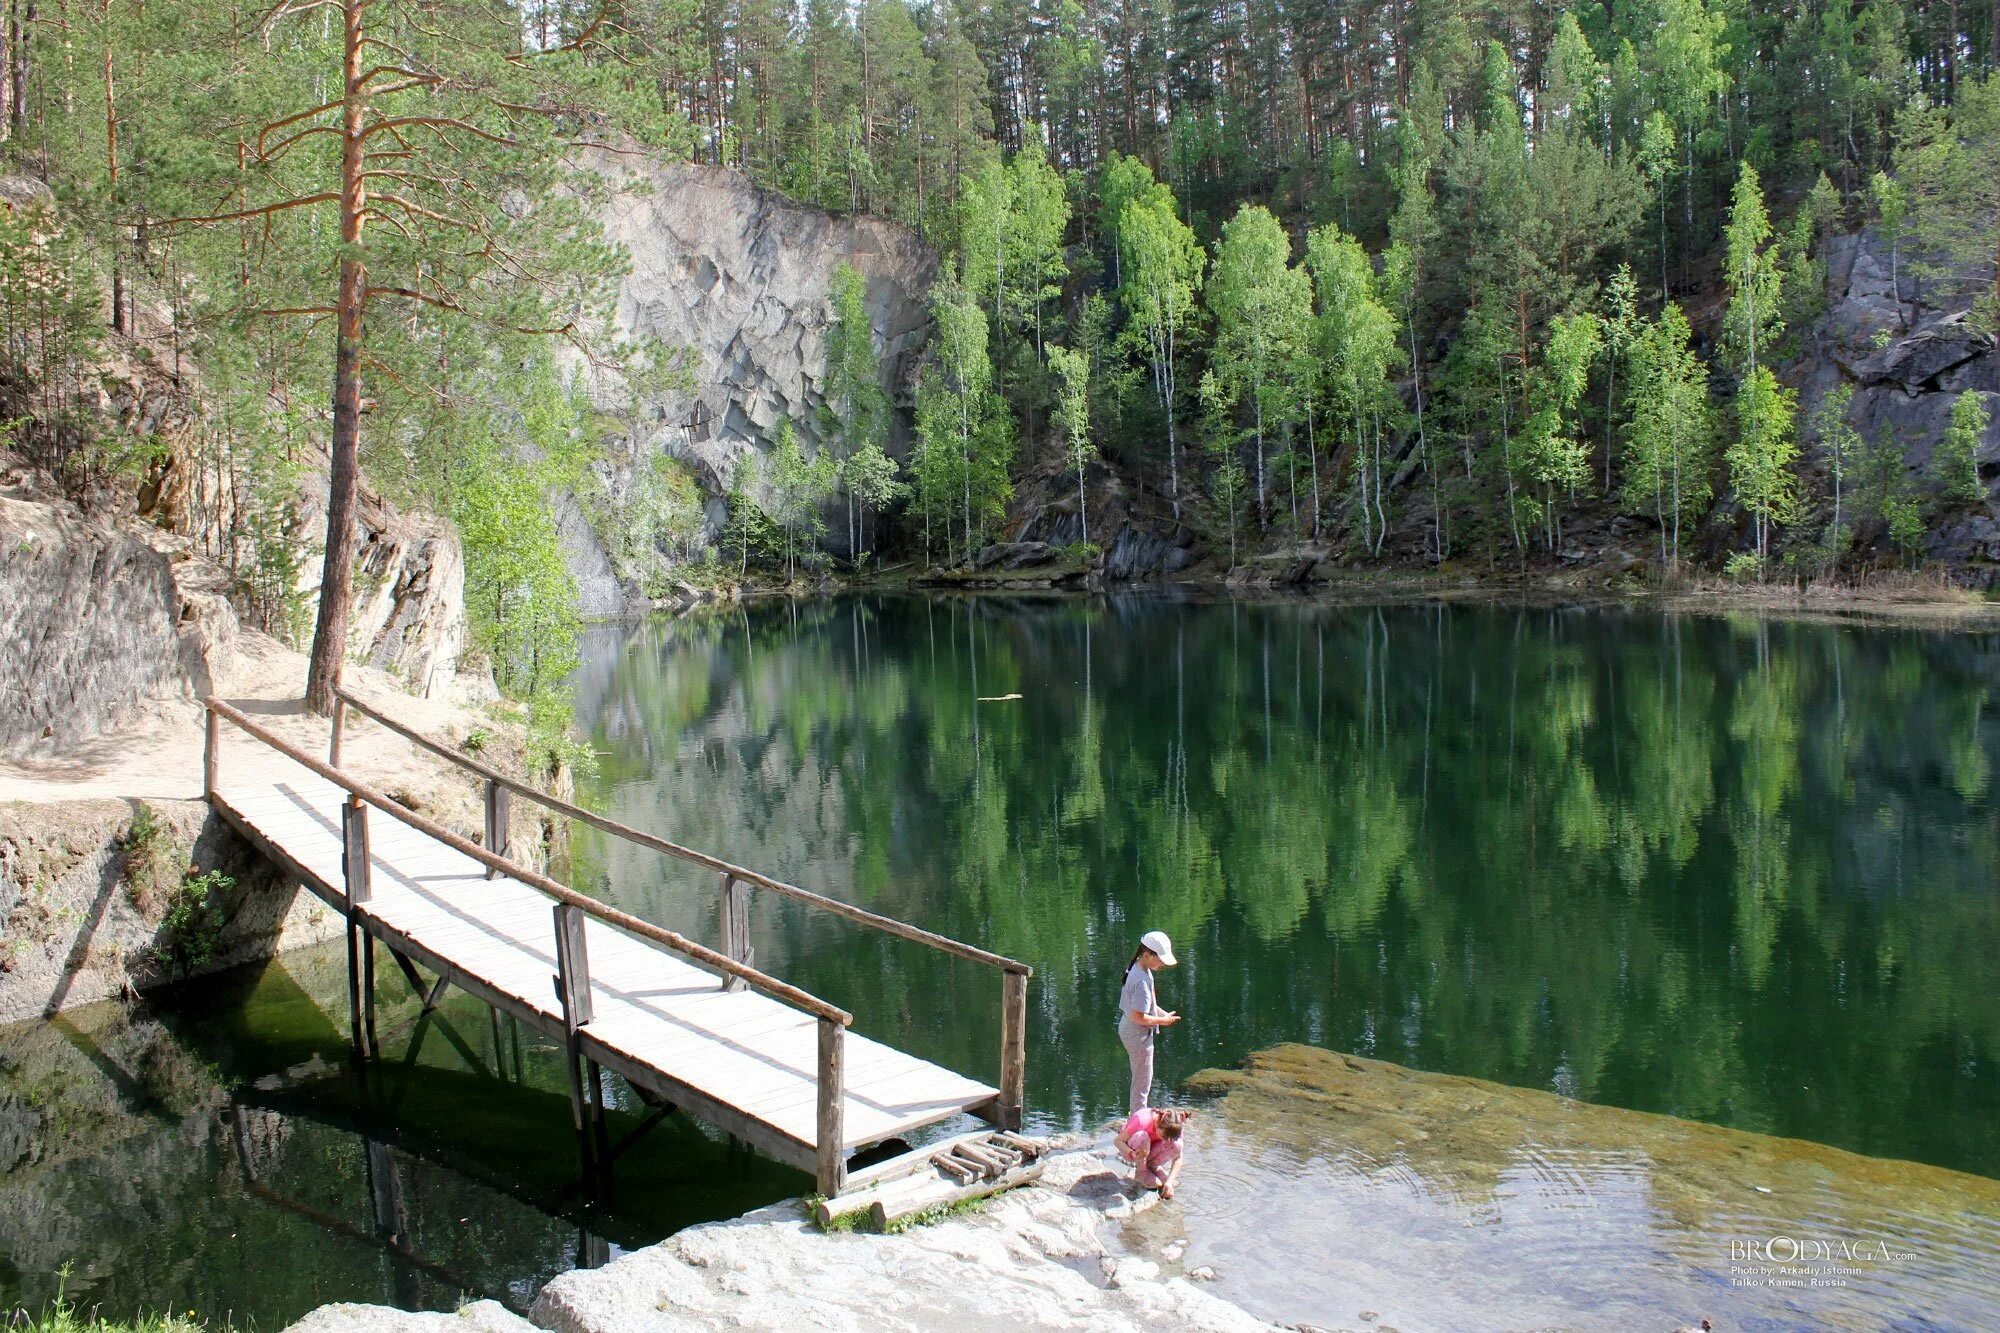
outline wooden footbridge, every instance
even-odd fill
[[[1008,1131],[1020,1128],[1024,1085],[1027,965],[782,882],[610,820],[514,779],[340,691],[325,762],[302,752],[220,699],[208,699],[203,790],[215,811],[347,919],[351,1033],[358,1056],[374,1055],[374,981],[378,941],[431,1009],[450,985],[564,1043],[569,1093],[586,1173],[606,1169],[619,1149],[607,1141],[603,1071],[619,1074],[660,1116],[676,1109],[695,1115],[769,1155],[813,1173],[821,1194],[833,1198],[894,1173],[877,1166],[849,1176],[848,1161],[855,1152],[968,1113]],[[997,970],[1001,1056],[997,1088],[851,1032],[852,1014],[752,966],[748,899],[756,892],[776,895]],[[513,795],[671,858],[717,874],[720,947],[712,948],[590,898],[511,858],[506,834]],[[484,845],[458,836],[341,769],[342,731],[349,711],[372,720],[485,784]],[[241,773],[222,771],[224,724],[259,744]],[[914,1171],[928,1159],[919,1151],[901,1171]]]

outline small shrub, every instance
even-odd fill
[[[1723,571],[1725,578],[1734,581],[1744,581],[1759,577],[1762,570],[1762,563],[1754,552],[1738,552],[1731,555],[1725,563]]]
[[[216,954],[226,922],[226,897],[235,885],[234,877],[217,869],[197,874],[190,872],[173,892],[161,923],[162,941],[180,973],[185,976],[206,965]]]
[[[476,755],[484,751],[492,741],[491,733],[483,727],[477,727],[468,732],[461,743],[461,747],[466,753]]]
[[[118,840],[125,875],[132,898],[142,911],[152,910],[156,896],[169,875],[173,857],[171,831],[146,802],[138,802],[129,826]]]
[[[1085,565],[1094,564],[1102,553],[1100,546],[1094,542],[1085,541],[1068,544],[1057,549],[1055,555],[1058,561],[1065,564]]]

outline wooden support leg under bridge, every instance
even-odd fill
[[[616,1073],[653,1109],[647,1129],[672,1107],[707,1121],[768,1156],[810,1172],[820,1193],[832,1199],[881,1176],[876,1168],[850,1174],[849,1161],[859,1151],[969,1113],[1008,1131],[1020,1128],[1024,1107],[1028,967],[1019,962],[788,884],[609,820],[527,785],[400,724],[343,690],[336,709],[370,718],[480,780],[485,810],[482,846],[406,808],[339,767],[340,725],[323,762],[292,747],[225,702],[209,700],[204,787],[216,812],[345,916],[349,939],[350,1018],[357,1057],[375,1055],[374,948],[383,945],[430,1012],[450,986],[561,1044],[584,1173],[606,1172],[633,1137],[611,1144],[604,1073]],[[852,1031],[852,1014],[753,966],[751,903],[758,894],[777,896],[999,972],[997,1083],[985,1084]],[[716,875],[719,950],[587,897],[506,855],[509,794]],[[224,722],[254,742],[222,777]]]

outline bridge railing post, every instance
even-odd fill
[[[721,877],[721,894],[720,905],[722,952],[734,961],[748,966],[752,965],[754,950],[749,941],[748,914],[748,887],[726,871]],[[725,974],[722,980],[722,989],[731,992],[744,990],[745,982],[739,977]]]
[[[373,976],[373,937],[364,932],[357,909],[371,898],[371,874],[367,806],[358,796],[350,795],[342,806],[342,877],[346,900],[346,928],[348,955],[351,1035],[356,1059],[364,1058],[374,1049]]]
[[[332,712],[327,762],[329,767],[339,768],[341,763],[343,735],[347,706],[345,698],[336,690]]]
[[[369,901],[371,894],[371,872],[369,846],[368,807],[359,797],[350,795],[343,805],[343,881],[350,908]]]
[[[484,845],[497,856],[510,857],[510,790],[494,778],[489,778],[485,781],[484,800]],[[496,867],[488,866],[485,873],[488,880],[496,879],[501,872]]]
[[[580,1029],[592,1021],[594,1014],[586,944],[584,912],[573,904],[558,902],[553,908],[557,969],[554,982],[562,1011],[565,1042],[564,1065],[584,1176],[594,1178],[597,1159],[593,1140],[603,1132],[603,1100],[599,1071],[583,1056]],[[590,1095],[586,1098],[586,1076]]]
[[[212,707],[206,711],[206,726],[203,757],[204,796],[211,799],[216,792],[219,776],[220,748],[220,715]]]
[[[830,1019],[820,1017],[818,1021],[817,1122],[817,1187],[820,1194],[829,1199],[839,1195],[846,1185],[846,1156],[844,1146],[844,1026]]]
[[[1014,1130],[1022,1129],[1025,1091],[1025,1050],[1027,975],[1010,969],[1002,972],[1001,1054],[999,1087],[1000,1117],[1004,1129]]]

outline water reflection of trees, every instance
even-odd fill
[[[1988,637],[1650,613],[906,598],[774,607],[639,628],[587,685],[583,708],[607,755],[597,798],[628,820],[1029,959],[1038,967],[1033,1100],[1059,1118],[1102,1111],[1115,1099],[1118,1057],[1105,1015],[1136,931],[1158,925],[1191,944],[1172,986],[1196,1024],[1162,1055],[1171,1075],[1285,1038],[1884,1152],[2000,1171],[1978,1119],[2000,1109],[2000,920],[1989,774],[1997,733],[1984,705],[2000,662]],[[765,904],[755,926],[760,954],[968,1069],[985,1069],[992,1040],[986,979]],[[707,921],[711,887],[614,851],[612,893],[695,926]]]

